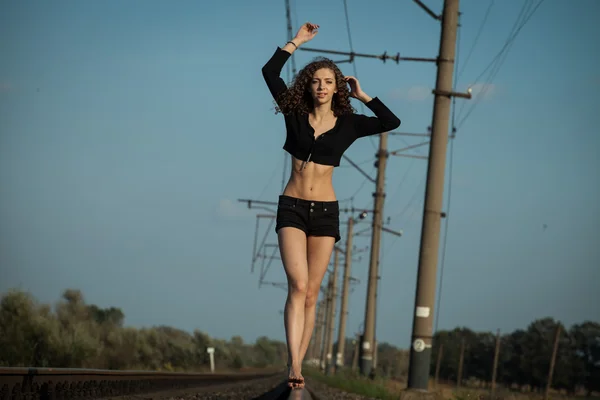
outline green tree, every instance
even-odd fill
[[[600,324],[595,322],[587,321],[580,324],[573,325],[569,332],[571,340],[571,348],[573,356],[577,361],[579,366],[578,370],[579,374],[576,382],[584,386],[590,396],[592,391],[600,391]]]

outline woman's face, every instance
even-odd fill
[[[321,68],[314,73],[310,83],[310,91],[315,105],[325,104],[332,101],[333,94],[337,92],[337,86],[334,72],[328,68]]]

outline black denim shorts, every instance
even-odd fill
[[[300,199],[290,196],[280,195],[278,205],[275,232],[284,227],[293,227],[298,228],[305,232],[307,236],[329,236],[334,237],[336,243],[340,240],[339,225],[339,205],[338,201],[316,201]]]

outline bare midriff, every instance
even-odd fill
[[[332,180],[334,166],[323,165],[310,162],[306,163],[305,167],[302,170],[303,161],[299,160],[292,156],[292,169],[290,178],[284,190],[283,195],[289,196],[306,200],[325,201],[335,201],[336,198]]]

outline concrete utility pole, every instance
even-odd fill
[[[460,350],[459,361],[457,378],[457,382],[456,384],[457,388],[461,387],[462,381],[463,372],[464,360],[465,344],[465,340],[464,335],[461,340],[461,345]]]
[[[496,384],[497,371],[499,356],[501,338],[500,335],[500,330],[498,329],[497,331],[495,347],[493,365],[492,376],[490,396],[490,399],[493,400],[495,396]]]
[[[331,290],[332,282],[332,274],[329,274],[328,279],[326,296],[325,303],[325,312],[323,330],[323,343],[322,350],[320,356],[320,369],[326,371],[327,351],[329,347],[328,341],[329,337],[328,333],[331,320],[331,300],[332,288]]]
[[[550,364],[544,396],[544,400],[548,400],[550,391],[552,386],[552,381],[555,365],[557,354],[561,332],[561,325],[557,324],[554,341],[553,350],[551,358]]]
[[[438,349],[438,355],[436,363],[435,375],[434,382],[434,388],[436,388],[437,390],[439,380],[439,376],[441,364],[441,362],[443,355],[443,344],[440,344],[439,348]]]
[[[355,338],[353,357],[351,370],[354,372],[358,369],[358,364],[360,349],[360,341],[361,335],[357,333],[356,336],[356,340]]]
[[[326,365],[326,375],[333,373],[335,363],[332,359],[334,340],[336,306],[337,290],[337,280],[339,260],[339,252],[336,247],[334,250],[334,266],[332,276],[331,292],[330,296],[331,300],[330,305],[330,313],[328,317],[328,329],[327,333],[328,337],[327,342]]]
[[[324,300],[320,300],[317,304],[317,308],[315,324],[314,332],[309,345],[308,354],[308,359],[312,361],[317,357],[317,354],[320,354],[322,333],[323,316],[324,310]]]
[[[326,299],[322,299],[320,303],[319,311],[318,311],[315,334],[315,341],[313,353],[313,360],[315,360],[320,367],[320,363],[322,351],[323,341],[323,333],[325,322],[326,307],[327,305]]]
[[[287,32],[288,40],[292,40],[293,38],[293,31],[291,18],[290,7],[290,0],[286,0],[286,12],[287,28]],[[294,78],[296,74],[296,70],[295,59],[292,54],[291,60],[292,72],[292,78]]]
[[[441,35],[439,52],[436,85],[434,92],[434,102],[426,187],[415,300],[415,311],[413,321],[407,389],[428,390],[428,385],[431,357],[433,329],[433,316],[435,296],[440,227],[442,212],[445,167],[451,97],[457,96],[470,98],[470,94],[465,95],[452,92],[453,86],[453,75],[459,8],[459,0],[445,0],[441,21]]]
[[[348,297],[350,277],[350,273],[352,258],[352,242],[354,221],[353,217],[348,217],[348,227],[345,254],[345,262],[343,280],[340,316],[338,332],[338,342],[336,362],[336,369],[343,366],[344,364],[345,340],[346,342],[345,334],[346,322],[348,311],[347,312],[348,304]]]
[[[388,156],[387,145],[388,134],[385,132],[380,135],[379,150],[377,154],[377,169],[376,188],[373,194],[374,198],[374,208],[372,224],[372,237],[370,252],[370,259],[365,312],[364,332],[362,346],[362,352],[360,366],[360,371],[362,375],[368,376],[371,372],[373,365],[373,355],[376,350],[374,341],[375,337],[375,327],[376,305],[379,263],[380,243],[383,221],[385,170]]]

